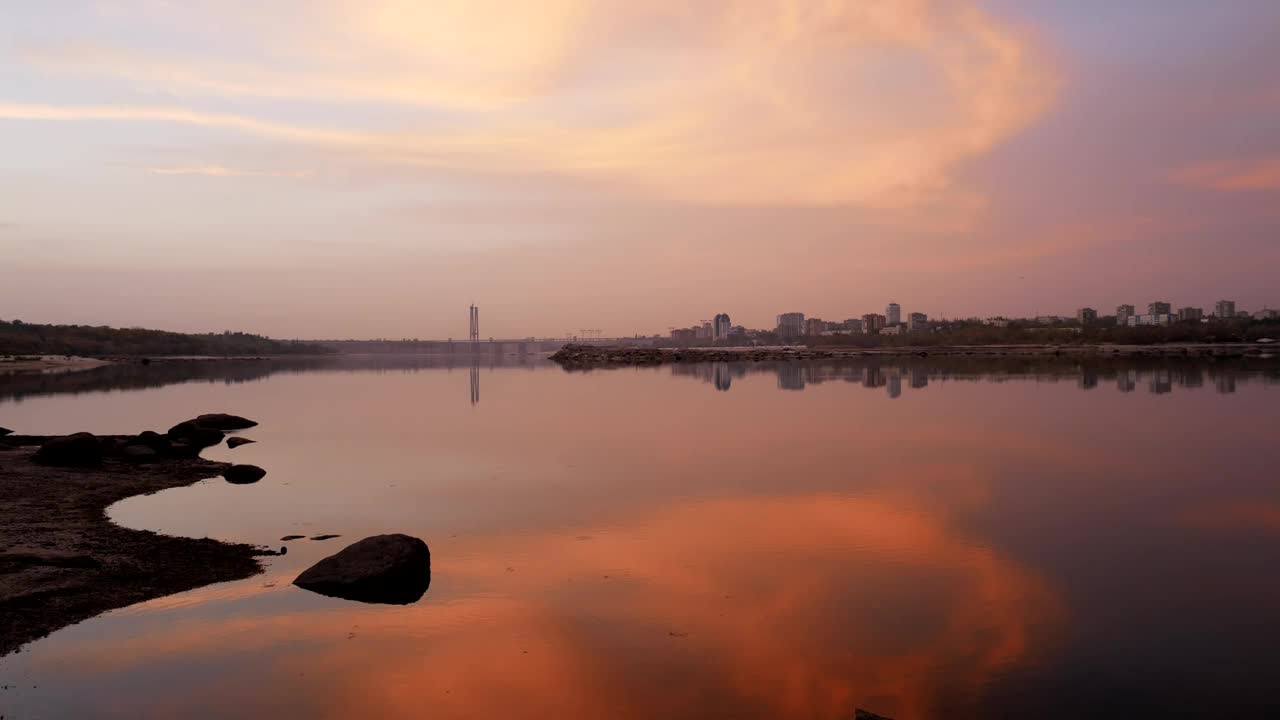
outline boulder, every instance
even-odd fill
[[[257,426],[258,422],[239,416],[221,413],[199,415],[193,422],[202,426],[224,431],[241,430]]]
[[[185,421],[170,429],[167,433],[168,438],[184,445],[178,454],[185,456],[193,456],[203,448],[215,446],[222,442],[224,434],[219,430],[201,425],[193,421]]]
[[[255,443],[256,441],[247,438],[239,437],[232,437],[227,439],[226,443],[230,449],[241,445]]]
[[[233,484],[250,484],[259,481],[267,472],[263,469],[254,465],[242,464],[237,465],[233,465],[224,472],[223,476],[226,481]]]
[[[401,534],[388,534],[365,538],[320,561],[297,577],[293,583],[297,586],[323,595],[370,603],[397,604],[410,604],[420,599],[430,585],[430,553],[426,543],[417,538]]]
[[[150,447],[143,445],[133,444],[135,445],[127,445],[120,450],[120,456],[125,460],[131,462],[152,462],[160,458],[160,453]]]
[[[95,436],[86,432],[81,432],[70,435],[52,438],[44,442],[34,456],[35,461],[43,464],[63,466],[94,466],[100,464],[103,453],[101,445]]]

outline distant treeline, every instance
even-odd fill
[[[141,356],[210,356],[215,357],[313,354],[329,354],[332,350],[315,344],[293,341],[282,341],[248,333],[227,331],[219,334],[189,334],[137,328],[118,328],[75,325],[48,325],[0,320],[0,355],[71,355],[89,357]]]

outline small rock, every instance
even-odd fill
[[[258,422],[239,416],[222,413],[202,414],[194,419],[195,423],[202,426],[225,431],[240,430],[257,426]]]
[[[168,439],[181,441],[185,445],[199,449],[215,446],[221,443],[224,436],[223,432],[217,429],[201,425],[193,421],[184,421],[170,429],[167,433]]]
[[[102,449],[97,437],[89,433],[81,432],[70,435],[52,438],[44,442],[34,456],[36,462],[50,465],[71,466],[95,466],[101,463]]]
[[[336,554],[321,560],[296,578],[294,584],[302,588],[328,596],[371,603],[408,604],[419,600],[430,585],[430,553],[426,543],[419,539],[401,534],[391,534],[369,537],[352,544]]]
[[[300,535],[286,535],[279,540],[284,541],[289,541],[301,539],[306,536]]]
[[[227,469],[223,474],[224,479],[228,482],[234,484],[250,484],[259,481],[266,473],[265,469],[252,465],[243,464],[239,465],[234,465]]]
[[[231,437],[226,440],[226,443],[229,448],[235,448],[241,445],[254,443],[257,441],[241,437]]]
[[[341,535],[337,534],[321,534],[310,537],[310,539],[314,541],[321,541],[341,537]]]

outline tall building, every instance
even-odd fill
[[[911,331],[919,331],[927,329],[928,323],[927,315],[923,313],[914,312],[909,315],[908,326]]]
[[[887,317],[882,315],[871,313],[863,316],[863,320],[864,332],[868,334],[878,334],[886,325]]]
[[[1214,315],[1221,319],[1231,319],[1236,316],[1235,301],[1221,300],[1215,303],[1215,308]]]
[[[1148,305],[1148,315],[1168,315],[1172,313],[1171,303],[1158,301],[1157,302],[1153,302]]]
[[[1097,321],[1098,316],[1096,309],[1085,307],[1077,310],[1077,321],[1083,326],[1094,325]]]
[[[1129,318],[1130,318],[1136,315],[1136,311],[1135,306],[1126,304],[1117,306],[1116,311],[1116,322],[1118,326],[1125,326],[1129,324]]]
[[[864,323],[862,319],[851,318],[845,320],[843,324],[845,330],[851,333],[858,334],[864,332]]]
[[[804,321],[804,334],[808,336],[817,336],[822,334],[826,329],[826,322],[817,318],[810,318]]]
[[[1199,322],[1203,316],[1203,311],[1201,308],[1191,307],[1183,307],[1178,312],[1178,320],[1184,322]]]
[[[901,323],[901,309],[898,303],[889,303],[887,307],[885,316],[887,325],[896,325]]]
[[[724,313],[716,314],[713,321],[713,339],[718,341],[727,339],[730,333],[732,327],[730,317]]]
[[[791,312],[778,315],[776,327],[778,335],[787,336],[797,336],[803,334],[804,329],[805,317],[803,313],[797,312]]]

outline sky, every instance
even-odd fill
[[[883,310],[888,302],[935,317],[1055,314],[1160,300],[1198,307],[1233,298],[1243,310],[1280,305],[1280,4],[1271,0],[716,0],[545,0],[523,3],[476,0],[0,0],[0,319],[197,331],[242,330],[289,338],[462,337],[469,304],[480,305],[482,336],[562,336],[590,328],[615,336],[662,333],[728,312],[736,325],[771,327],[777,314],[794,310],[833,321]]]

